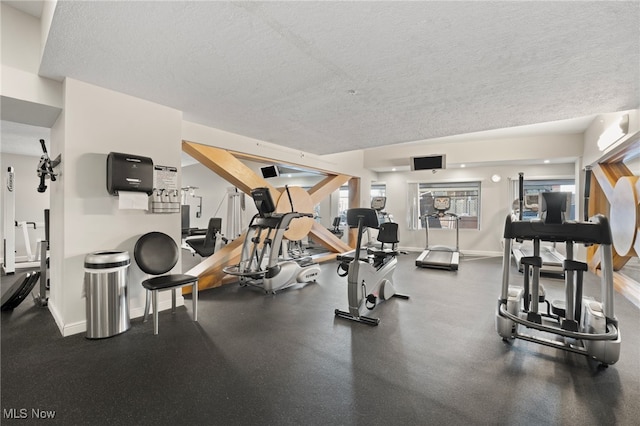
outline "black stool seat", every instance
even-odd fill
[[[147,279],[142,282],[142,286],[148,290],[156,290],[169,289],[173,287],[188,285],[192,284],[193,282],[197,280],[197,277],[191,275],[181,274],[171,274],[173,275],[158,276]]]

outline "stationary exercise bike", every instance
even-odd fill
[[[377,217],[376,225],[370,228],[377,229],[378,229],[378,225],[389,222],[393,222],[393,216],[384,210],[386,205],[386,197],[382,196],[374,196],[371,201],[371,209],[374,210]],[[348,264],[353,259],[355,250],[350,250],[339,255],[337,259],[345,259],[347,262],[341,262],[338,268],[338,276],[347,276]],[[362,232],[367,234],[366,243],[367,248],[374,244],[371,240],[369,233],[370,227],[366,227]],[[348,227],[357,227],[357,222],[352,225],[348,225]]]
[[[303,217],[313,217],[312,213],[299,213],[294,211],[287,213],[275,213],[276,207],[268,188],[256,188],[250,191],[258,212],[251,220],[242,248],[240,262],[236,265],[224,267],[223,272],[230,275],[238,276],[241,286],[251,285],[262,288],[265,292],[274,294],[278,291],[299,283],[306,283],[315,281],[320,272],[320,266],[309,256],[294,258],[281,258],[280,255],[284,234],[292,220]],[[293,211],[293,204],[288,187],[285,188]]]
[[[392,281],[392,276],[397,265],[397,259],[398,227],[397,223],[387,222],[378,225],[378,215],[375,209],[361,208],[347,210],[347,222],[349,226],[358,228],[358,235],[356,249],[348,255],[342,255],[337,258],[341,263],[337,273],[342,276],[340,270],[347,270],[349,312],[335,309],[335,316],[373,326],[379,325],[380,319],[366,316],[361,314],[374,309],[378,303],[393,297],[409,300],[409,296],[397,294]],[[382,244],[380,249],[368,248],[366,258],[361,258],[361,241],[363,233],[368,228],[375,228],[379,229],[377,240]],[[391,244],[391,248],[385,248],[384,244]]]

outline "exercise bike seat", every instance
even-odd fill
[[[379,233],[378,231],[377,241],[381,243],[381,248],[368,248],[367,253],[377,257],[382,257],[395,256],[399,254],[396,246],[399,241],[398,236],[398,224],[393,222],[386,222],[379,225]],[[390,248],[385,248],[385,244],[390,244]]]

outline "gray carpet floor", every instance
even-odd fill
[[[377,328],[335,318],[334,308],[347,309],[346,278],[337,277],[335,263],[325,263],[318,282],[286,290],[275,296],[233,284],[199,293],[199,322],[192,322],[190,300],[173,315],[168,310],[160,313],[160,334],[154,337],[152,323],[134,319],[130,331],[108,339],[88,340],[82,335],[61,338],[50,313],[27,300],[13,311],[1,313],[1,386],[2,424],[42,424],[39,413],[55,413],[47,424],[82,425],[528,425],[638,425],[640,421],[640,310],[616,293],[615,306],[623,339],[620,360],[606,370],[582,356],[520,340],[506,343],[496,334],[494,321],[501,280],[501,258],[463,258],[457,272],[415,268],[416,253],[400,256],[394,280],[398,291],[410,295],[410,300],[392,299],[381,304],[370,314],[382,320]],[[542,278],[550,298],[563,298],[562,280]],[[599,279],[588,273],[584,294],[599,297]],[[521,283],[522,275],[512,266],[512,282]]]

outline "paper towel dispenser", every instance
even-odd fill
[[[119,191],[125,191],[144,192],[148,195],[152,195],[153,185],[153,163],[152,158],[129,154],[110,152],[107,158],[107,189],[110,195],[117,195]]]

